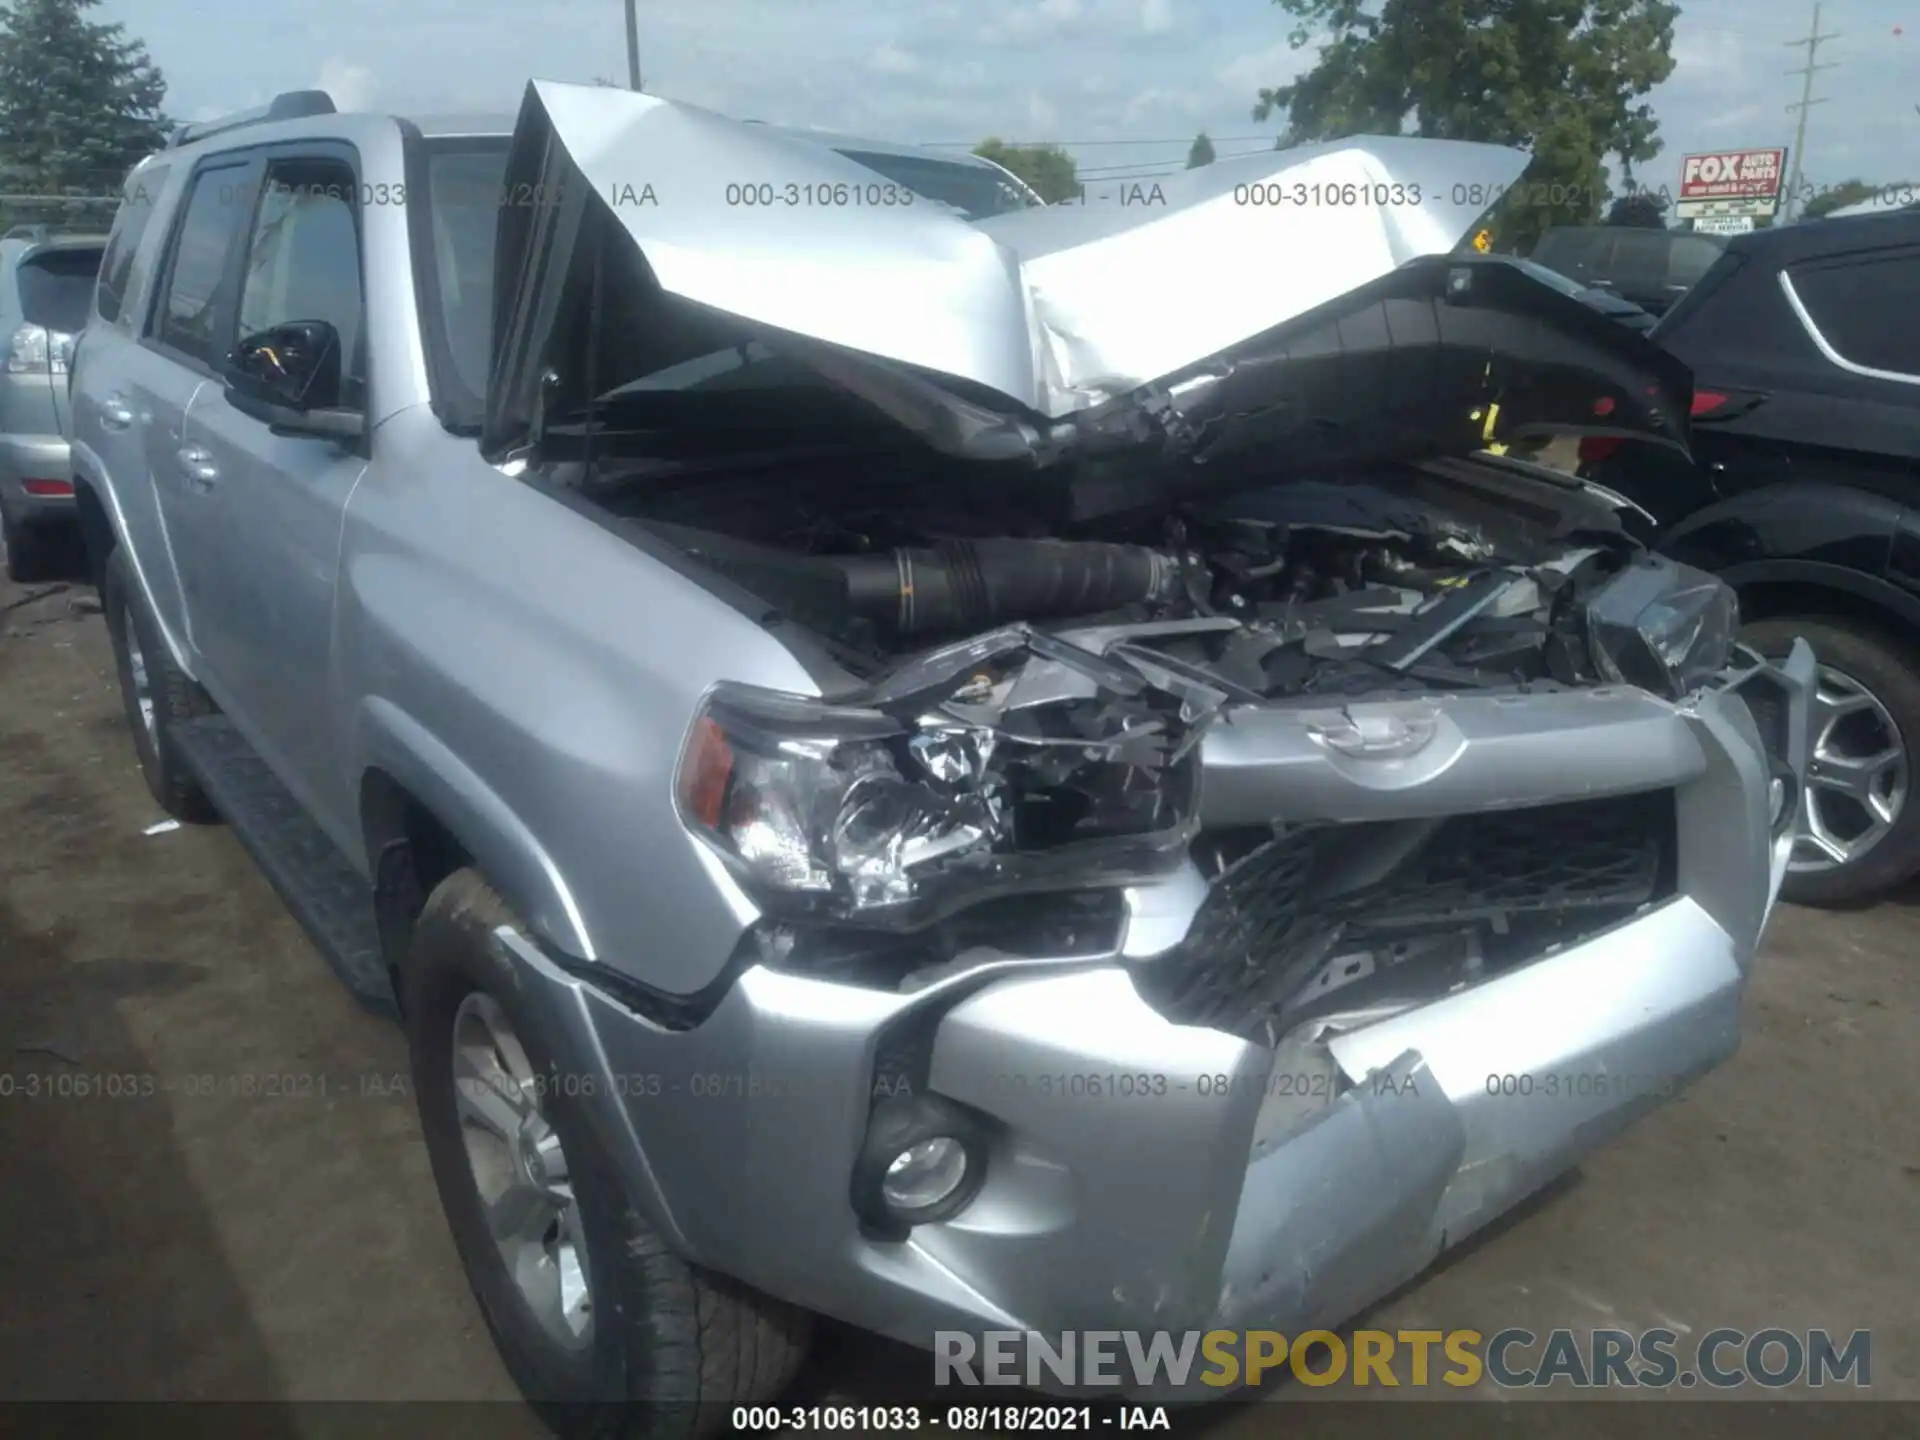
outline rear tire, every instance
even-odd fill
[[[219,817],[180,755],[171,731],[174,724],[213,713],[215,708],[207,695],[175,662],[145,604],[125,550],[116,547],[106,564],[101,596],[125,712],[142,773],[153,798],[169,816],[190,823],[212,823]]]
[[[1743,627],[1740,639],[1771,658],[1785,657],[1796,637],[1806,638],[1820,667],[1819,694],[1810,721],[1815,748],[1800,832],[1782,893],[1789,901],[1814,906],[1843,905],[1869,899],[1920,870],[1920,796],[1916,796],[1915,759],[1920,756],[1920,646],[1890,631],[1851,618],[1807,616],[1768,619]],[[1838,782],[1848,772],[1831,761],[1894,754],[1899,758],[1882,769],[1875,791],[1866,800],[1844,793]],[[1844,846],[1851,840],[1858,851],[1846,860],[1833,856],[1813,837],[1821,835]],[[1857,842],[1877,827],[1879,833],[1863,846]]]
[[[436,886],[414,928],[402,980],[416,1096],[435,1180],[467,1277],[506,1367],[527,1399],[561,1435],[686,1440],[727,1427],[733,1406],[763,1404],[775,1399],[799,1371],[810,1336],[810,1315],[683,1261],[646,1223],[627,1195],[570,1085],[543,1082],[570,1074],[491,936],[496,927],[524,928],[478,872],[463,869]],[[461,1101],[473,1079],[454,1082],[456,1055],[471,1056],[472,1031],[459,1028],[477,1012],[494,1017],[482,1037],[509,1037],[486,1054],[522,1053],[489,1074],[507,1080],[522,1131],[528,1107],[537,1112],[534,1123],[557,1140],[573,1213],[517,1233],[542,1235],[554,1268],[541,1272],[541,1252],[519,1238],[513,1270],[490,1224],[476,1154],[500,1143]],[[569,1262],[586,1276],[586,1300],[537,1311],[524,1276],[559,1276]],[[584,1333],[555,1323],[566,1315],[584,1312],[591,1318]],[[519,1186],[514,1169],[488,1168],[507,1186]],[[530,1086],[514,1078],[518,1064],[536,1078]],[[505,1213],[497,1193],[491,1213]]]
[[[60,578],[71,549],[60,544],[63,537],[43,526],[17,523],[0,510],[0,543],[4,543],[8,578],[17,584],[33,584]]]

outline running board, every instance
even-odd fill
[[[218,715],[174,722],[167,732],[201,787],[325,959],[360,1002],[375,1013],[397,1018],[398,1012],[376,924],[371,889],[228,719]]]

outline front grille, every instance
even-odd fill
[[[1353,884],[1354,862],[1372,847],[1406,846],[1407,824],[1301,826],[1253,843],[1222,865],[1184,941],[1140,971],[1141,992],[1170,1019],[1252,1035],[1271,1034],[1295,994],[1334,951],[1445,933],[1476,931],[1490,964],[1498,965],[1589,934],[1673,892],[1674,813],[1672,791],[1454,817],[1433,826],[1378,878]]]

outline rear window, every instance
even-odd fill
[[[96,309],[101,318],[110,322],[118,321],[130,287],[135,258],[166,182],[168,166],[151,166],[129,180],[110,233],[104,258],[100,261]]]
[[[1696,285],[1723,253],[1723,241],[1714,237],[1626,225],[1549,230],[1535,246],[1531,259],[1587,285],[1602,281],[1625,296],[1656,299],[1670,296]]]
[[[1670,245],[1667,272],[1667,283],[1672,286],[1690,288],[1701,280],[1724,253],[1724,244],[1720,241],[1693,234],[1676,234],[1669,237]]]
[[[1605,230],[1577,229],[1549,230],[1535,245],[1531,259],[1541,265],[1586,285],[1597,275],[1604,275],[1608,257],[1608,243],[1613,237]]]
[[[18,265],[17,277],[22,313],[27,322],[55,331],[76,335],[86,324],[95,282],[101,263],[102,249],[87,247],[60,248],[31,254]]]

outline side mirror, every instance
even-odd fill
[[[268,424],[275,432],[340,439],[359,438],[365,430],[363,412],[342,406],[342,364],[340,336],[332,323],[303,319],[244,336],[227,357],[224,372],[226,398],[236,409]]]

